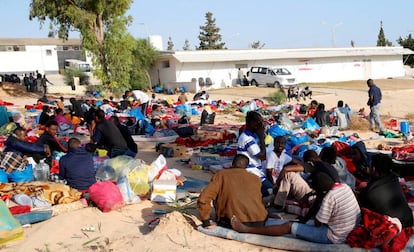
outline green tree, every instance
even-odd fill
[[[182,49],[185,51],[190,50],[190,46],[189,41],[187,38],[185,41]]]
[[[253,41],[250,45],[251,48],[254,49],[262,49],[265,45],[265,43],[261,43],[260,40],[256,40],[258,41]]]
[[[206,21],[204,26],[200,26],[200,33],[198,37],[200,41],[199,47],[196,49],[201,50],[227,49],[225,47],[225,43],[220,41],[223,39],[220,33],[220,28],[217,27],[215,23],[216,20],[211,12],[207,12],[205,15]]]
[[[381,47],[388,46],[392,46],[392,42],[390,42],[387,38],[386,40],[385,34],[383,28],[383,23],[381,20],[380,25],[380,30],[378,36],[377,42],[377,46],[383,46]]]
[[[126,28],[132,20],[132,17],[124,15],[126,11],[130,6],[133,0],[97,0],[91,1],[69,0],[32,0],[30,6],[30,20],[37,18],[41,25],[49,18],[58,28],[58,34],[60,38],[67,39],[70,31],[75,30],[81,33],[82,48],[91,54],[95,71],[95,75],[101,80],[104,87],[113,91],[117,91],[129,87],[129,74],[133,61],[131,51],[134,45],[134,40],[128,32]]]
[[[173,51],[174,49],[174,44],[172,40],[171,36],[169,36],[167,44],[167,51]]]
[[[152,86],[148,71],[153,65],[158,57],[159,53],[148,41],[147,39],[140,39],[135,42],[134,48],[132,52],[133,58],[133,66],[135,66],[131,69],[130,76],[130,87],[133,89],[152,89]]]
[[[50,23],[49,26],[48,38],[55,38],[56,33],[54,27],[52,23]]]
[[[414,40],[411,34],[410,34],[405,38],[404,39],[400,36],[397,40],[398,44],[403,47],[406,48],[413,50],[414,50]],[[403,55],[403,60],[407,65],[414,66],[414,59],[412,56],[408,55]]]

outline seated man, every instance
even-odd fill
[[[275,197],[273,203],[275,208],[279,210],[284,210],[285,202],[289,196],[297,200],[301,200],[307,195],[312,192],[312,189],[305,179],[301,176],[299,172],[303,172],[311,174],[317,172],[323,172],[327,174],[336,182],[340,182],[338,174],[336,170],[329,164],[320,160],[316,152],[312,150],[309,150],[304,153],[303,158],[304,161],[303,165],[291,165],[285,166],[279,175],[274,187],[274,191]]]
[[[82,147],[79,139],[75,138],[71,138],[68,142],[68,153],[62,157],[59,161],[59,179],[65,179],[70,187],[83,191],[88,190],[90,186],[96,182],[94,165],[92,153],[87,152],[84,147]]]
[[[119,118],[116,116],[111,116],[110,120],[114,123],[120,131],[127,144],[128,148],[129,149],[125,155],[131,156],[131,157],[135,158],[135,157],[138,152],[138,147],[134,140],[133,139],[127,126],[124,125],[119,122]]]
[[[97,110],[95,113],[95,118],[92,124],[92,131],[95,133],[91,137],[91,143],[97,144],[98,146],[107,150],[109,158],[113,158],[120,155],[125,155],[128,150],[128,146],[119,129],[111,122],[105,119],[105,112],[102,110]]]
[[[36,162],[45,157],[51,157],[50,147],[46,144],[45,145],[38,143],[31,143],[26,141],[26,132],[23,128],[19,128],[14,129],[12,134],[8,137],[5,143],[5,147],[4,152],[13,152],[18,153],[22,156],[29,156],[33,157]]]
[[[209,95],[204,89],[203,91],[196,93],[193,98],[193,101],[202,100],[207,100],[209,99]]]
[[[40,113],[38,124],[42,126],[45,126],[47,122],[51,119],[49,114],[50,110],[50,107],[47,105],[43,105],[41,115]]]
[[[64,144],[60,142],[56,135],[58,130],[58,124],[57,122],[53,120],[49,120],[45,125],[46,129],[44,133],[40,136],[37,142],[38,144],[43,145],[48,145],[52,154],[56,151],[57,152],[67,152],[67,148]],[[52,166],[52,156],[48,156],[50,157],[46,158],[46,163],[50,166]]]
[[[321,206],[315,218],[314,223],[308,222],[305,224],[293,222],[287,222],[283,224],[261,227],[250,227],[242,223],[236,215],[231,220],[231,224],[234,230],[243,233],[250,233],[274,236],[279,236],[287,234],[291,234],[300,239],[323,244],[333,244],[344,243],[348,235],[356,226],[360,218],[360,208],[353,192],[346,184],[337,183],[328,175],[322,172],[318,172],[313,175],[312,186],[318,194],[324,194]]]
[[[333,109],[333,112],[336,124],[337,125],[339,129],[348,129],[351,123],[350,116],[350,111],[349,107],[344,107],[344,102],[341,100],[340,99],[337,103],[337,107]]]
[[[300,95],[306,102],[306,98],[308,95],[311,100],[312,98],[312,91],[309,86],[307,86],[302,90],[301,91]]]
[[[197,202],[198,206],[198,211],[204,227],[210,228],[215,227],[215,223],[210,221],[211,205],[212,201],[215,201],[215,209],[216,221],[219,226],[230,227],[230,220],[233,215],[237,215],[243,223],[249,226],[263,226],[267,218],[267,212],[261,201],[261,181],[257,176],[250,173],[245,169],[249,161],[247,157],[241,154],[237,154],[233,160],[232,168],[220,171],[213,176],[210,182],[201,193]]]

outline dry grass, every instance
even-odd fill
[[[408,121],[413,122],[414,122],[414,113],[409,113],[405,115],[405,117]]]
[[[349,129],[352,130],[356,131],[361,130],[370,130],[370,125],[367,119],[359,116],[357,115],[351,115],[351,124]]]

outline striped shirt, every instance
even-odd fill
[[[353,230],[360,219],[360,208],[354,194],[348,185],[344,184],[340,184],[339,186],[334,186],[326,195],[323,200],[320,208],[315,218],[320,222],[328,226],[327,238],[333,243],[343,243],[350,232]]]
[[[242,154],[248,157],[249,159],[249,163],[247,167],[247,170],[252,173],[264,179],[265,177],[264,173],[261,170],[261,160],[255,156],[260,153],[259,139],[257,135],[257,134],[251,132],[247,130],[244,130],[242,134],[239,136],[238,141],[237,154]]]

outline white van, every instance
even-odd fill
[[[250,84],[256,86],[263,85],[275,87],[288,87],[297,85],[296,79],[294,75],[292,75],[290,71],[285,68],[275,68],[269,67],[253,66],[248,73],[248,79]]]
[[[89,63],[88,62],[75,59],[66,59],[64,63],[64,68],[67,69],[71,69],[78,70],[82,71],[85,75],[90,76],[91,76],[91,67]]]

